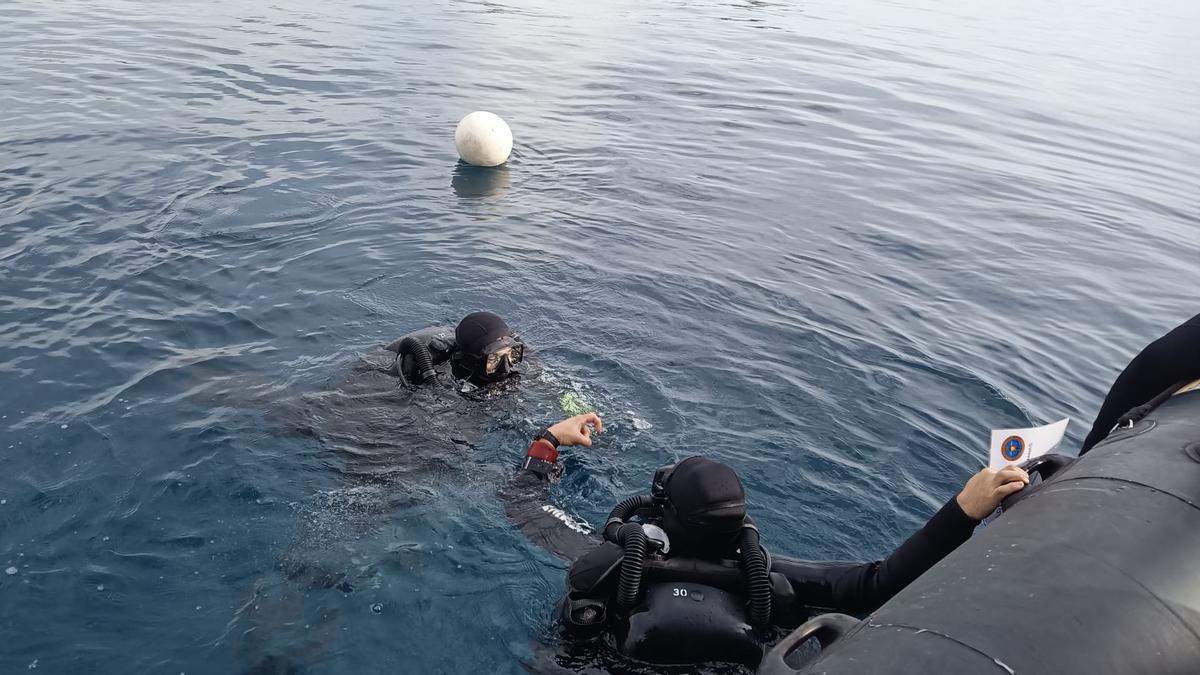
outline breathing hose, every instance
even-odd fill
[[[749,598],[749,608],[748,617],[752,626],[761,627],[768,625],[771,617],[772,601],[772,593],[769,576],[769,566],[765,550],[760,544],[759,532],[748,517],[739,538],[739,547],[741,554],[741,564]]]
[[[622,609],[628,609],[636,603],[640,590],[647,547],[647,538],[641,525],[637,523],[625,523],[616,531],[616,540],[623,550],[617,598],[618,607]]]
[[[641,588],[641,583],[648,544],[647,538],[641,524],[625,522],[640,510],[652,506],[654,502],[652,495],[636,495],[622,500],[612,510],[604,530],[604,537],[620,545],[623,551],[617,596],[618,608],[627,609],[636,604]]]
[[[635,515],[637,511],[652,506],[655,502],[651,495],[645,494],[628,497],[617,504],[610,513],[608,521],[610,524],[616,521],[626,521]]]
[[[417,384],[436,378],[436,372],[433,366],[433,359],[427,345],[414,337],[408,336],[401,341],[398,350],[398,358],[402,360],[405,355],[411,355],[415,360],[417,375]]]

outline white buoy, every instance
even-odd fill
[[[460,121],[455,132],[455,140],[456,148],[462,160],[472,165],[488,167],[497,166],[506,162],[512,150],[513,138],[509,126],[497,115],[484,111],[477,111],[469,114]]]

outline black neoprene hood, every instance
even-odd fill
[[[747,514],[744,489],[736,473],[732,468],[704,457],[694,456],[681,461],[675,468],[665,487],[665,495],[673,512],[667,522],[677,520],[679,526],[687,529],[692,537],[736,533],[741,527]]]
[[[482,311],[472,313],[463,318],[458,325],[455,332],[458,351],[466,354],[481,355],[486,347],[496,341],[512,334],[508,325],[501,317],[491,312]]]

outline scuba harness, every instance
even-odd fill
[[[650,493],[627,498],[614,507],[603,529],[603,544],[574,563],[568,575],[568,592],[559,608],[563,628],[575,637],[596,638],[611,634],[620,653],[641,661],[664,665],[719,661],[756,665],[762,654],[763,633],[771,624],[773,595],[769,555],[760,542],[758,529],[746,514],[743,488],[731,469],[701,457],[692,457],[656,471]]]

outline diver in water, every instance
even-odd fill
[[[591,446],[593,432],[603,431],[602,420],[593,413],[570,418],[542,430],[532,442],[516,476],[502,494],[510,517],[531,540],[572,563],[558,615],[565,633],[576,644],[611,648],[636,661],[667,665],[731,662],[754,667],[771,639],[772,627],[794,627],[817,611],[868,612],[877,608],[969,538],[975,527],[1009,495],[1028,485],[1029,475],[1019,467],[981,470],[921,528],[884,560],[869,562],[813,562],[773,556],[761,545],[757,527],[747,513],[744,489],[732,468],[697,455],[656,471],[648,494],[628,498],[615,506],[600,534],[543,501],[550,482],[560,475],[559,447],[574,445]]]
[[[708,662],[731,662],[754,667],[772,640],[772,627],[796,626],[814,613],[831,611],[861,614],[872,612],[967,540],[977,525],[1007,498],[1028,486],[1031,477],[1023,468],[982,469],[922,527],[885,559],[873,562],[814,562],[772,556],[760,543],[758,530],[747,512],[743,486],[732,468],[702,457],[691,457],[656,471],[648,494],[627,498],[615,507],[599,533],[544,502],[549,483],[560,475],[559,446],[592,445],[592,432],[604,429],[599,417],[591,413],[562,421],[538,433],[504,495],[509,516],[531,540],[572,563],[558,613],[570,650],[589,649],[598,656],[614,650],[635,661],[663,665],[692,665]],[[1113,428],[1128,426],[1181,388],[1200,387],[1200,318],[1199,314],[1144,348],[1120,374],[1104,401],[1080,454],[1104,440]]]
[[[442,326],[429,327],[403,336],[387,346],[387,350],[397,354],[391,372],[412,386],[436,382],[453,383],[460,392],[467,393],[501,382],[520,374],[520,368],[525,356],[525,345],[501,317],[491,312],[482,311],[469,314],[460,321],[456,327]]]
[[[382,559],[397,557],[375,533],[402,509],[419,508],[433,480],[450,480],[494,420],[526,416],[512,393],[518,383],[526,391],[540,392],[547,385],[517,375],[537,375],[536,361],[502,318],[491,312],[475,312],[451,326],[425,328],[358,354],[348,374],[319,390],[271,399],[268,410],[280,433],[311,440],[322,447],[322,464],[336,471],[334,487],[318,491],[302,506],[303,516],[272,567],[246,588],[233,648],[243,675],[302,672],[335,654],[348,597],[378,584]]]

